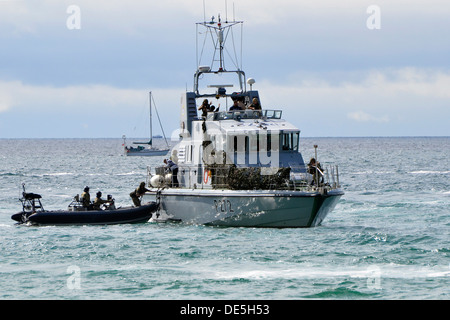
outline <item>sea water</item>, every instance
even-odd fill
[[[28,192],[42,194],[44,209],[65,209],[75,195],[80,194],[86,185],[90,187],[92,198],[97,191],[114,196],[117,205],[131,205],[129,193],[145,179],[147,167],[162,165],[162,157],[123,157],[121,139],[0,139],[0,299],[219,299],[295,300],[300,299],[448,299],[450,295],[450,247],[449,243],[450,211],[450,137],[384,138],[302,138],[301,149],[306,162],[314,155],[314,144],[318,145],[318,157],[321,164],[334,163],[339,165],[340,181],[345,194],[320,227],[299,229],[222,228],[174,223],[151,223],[102,226],[47,226],[43,227],[16,225],[10,215],[21,210],[20,198],[23,182]]]

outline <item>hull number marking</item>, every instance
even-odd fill
[[[232,213],[234,213],[234,211],[232,208],[232,204],[230,200],[214,200],[214,204],[216,209],[216,212],[221,213],[227,212]]]

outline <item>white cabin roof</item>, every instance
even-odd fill
[[[279,132],[280,131],[299,131],[299,129],[290,123],[282,119],[278,120],[255,120],[252,119],[248,120],[239,120],[241,121],[233,120],[223,120],[217,121],[220,128],[224,131],[228,133],[235,132],[242,132],[267,130]]]
[[[286,131],[293,132],[298,132],[300,131],[296,126],[281,118],[281,111],[266,110],[261,113],[261,111],[255,112],[247,109],[246,111],[224,112],[214,114],[209,112],[206,123],[208,130],[215,128],[219,129],[224,133],[236,133],[241,132],[244,134],[250,131],[254,131],[269,130],[273,132]]]

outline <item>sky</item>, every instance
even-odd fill
[[[196,23],[217,15],[244,21],[242,33],[242,67],[247,76],[255,79],[254,90],[258,90],[263,108],[283,110],[283,117],[301,130],[302,137],[418,136],[450,136],[450,2],[446,0],[345,0],[279,0],[275,2],[267,0],[170,0],[166,1],[142,0],[123,1],[115,0],[0,0],[0,138],[98,138],[143,137],[148,133],[148,91],[152,92],[166,135],[171,135],[179,126],[180,97],[187,90],[192,91],[194,73],[197,67],[196,42]],[[161,130],[155,125],[153,134],[160,134]]]

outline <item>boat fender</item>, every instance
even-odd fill
[[[172,180],[172,175],[173,174],[169,173],[167,174],[166,174],[164,178],[164,182],[167,184],[170,184]]]
[[[153,187],[157,188],[162,186],[164,182],[164,178],[160,175],[154,175],[150,180],[150,185]]]

